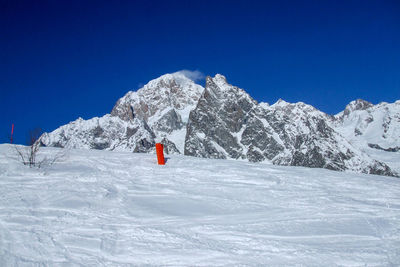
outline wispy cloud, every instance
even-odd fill
[[[205,79],[205,75],[201,72],[197,70],[191,71],[193,70],[181,70],[176,72],[176,73],[180,73],[184,75],[186,77],[190,79],[195,82],[200,81],[204,79]]]

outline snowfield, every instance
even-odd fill
[[[400,266],[400,178],[296,167],[288,167],[229,160],[211,160],[177,155],[169,156],[166,166],[157,166],[155,155],[91,150],[69,150],[63,158],[52,166],[39,169],[26,167],[19,162],[12,146],[4,144],[0,146],[0,266],[126,266],[131,265],[210,266],[258,265],[271,266]],[[42,148],[43,154],[54,155],[61,149],[53,148]]]

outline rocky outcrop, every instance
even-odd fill
[[[185,142],[185,155],[197,156],[215,158],[232,158],[234,159],[245,158],[243,148],[238,139],[238,134],[249,117],[249,114],[257,104],[249,95],[242,90],[236,87],[227,84],[225,77],[221,75],[216,75],[215,78],[207,77],[206,83],[206,87],[195,109],[190,113]]]

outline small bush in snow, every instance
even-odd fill
[[[28,145],[24,147],[18,146],[16,145],[14,146],[18,156],[19,160],[25,165],[31,167],[35,167],[40,168],[44,166],[49,166],[55,163],[59,159],[65,156],[64,152],[55,154],[48,157],[46,156],[38,155],[41,147],[41,129],[35,129],[29,133]]]

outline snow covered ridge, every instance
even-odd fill
[[[18,160],[11,145],[0,145],[0,266],[211,266],[400,266],[400,184],[397,178],[306,168],[236,161],[197,158],[170,154],[167,166],[157,166],[155,155],[124,152],[70,149],[65,158],[48,168],[40,169],[24,167]],[[50,156],[59,153],[59,148],[42,148],[40,152]]]
[[[379,104],[375,105],[363,100],[357,100],[351,102],[344,111],[336,115],[333,123],[336,129],[340,133],[357,146],[363,147],[367,146],[388,151],[400,151],[400,101],[396,101],[395,103],[389,103],[383,102]]]
[[[385,161],[374,153],[369,153],[371,149],[391,153],[400,147],[400,101],[392,104],[384,103],[376,105],[360,100],[350,103],[343,112],[335,116],[328,115],[305,103],[290,103],[280,100],[272,105],[257,102],[242,89],[228,83],[223,75],[218,74],[213,77],[207,77],[205,88],[191,81],[182,72],[164,75],[151,81],[138,91],[131,91],[118,100],[111,113],[101,118],[94,118],[86,121],[79,119],[44,135],[42,141],[44,145],[71,148],[81,148],[153,153],[155,142],[163,142],[168,154],[181,154],[209,158],[248,160],[254,162],[270,162],[274,164],[323,168],[342,171],[352,171],[382,175],[395,176],[400,169],[397,165]]]

